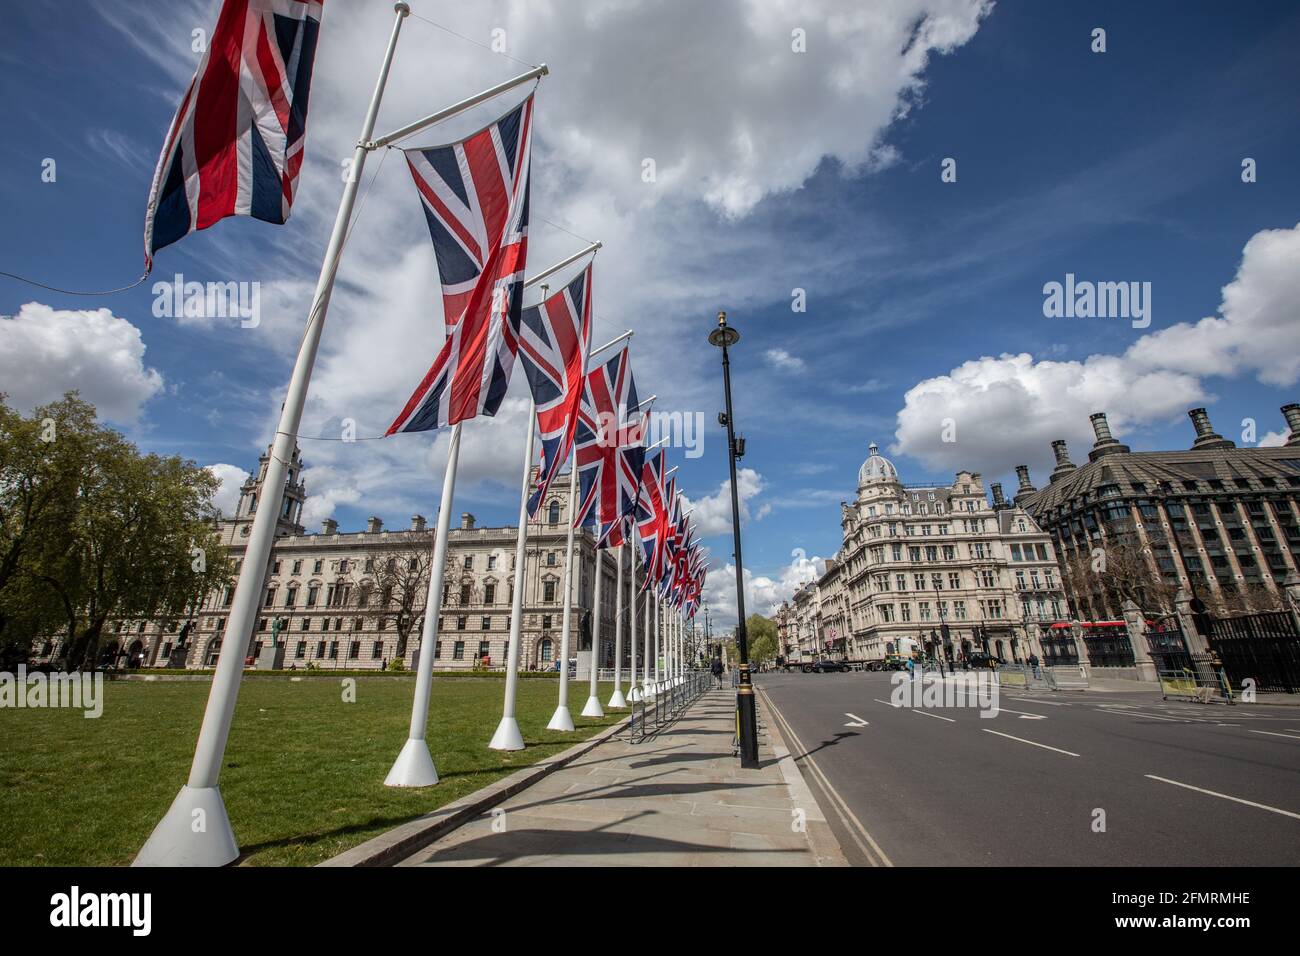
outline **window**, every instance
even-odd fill
[[[897,590],[902,591],[907,591],[907,578],[905,574],[896,574],[896,580]]]
[[[926,601],[923,601],[918,603],[919,619],[923,621],[928,621],[932,620],[930,602]]]
[[[462,584],[460,590],[460,598],[459,603],[463,606],[470,604],[471,586],[468,584]]]
[[[552,551],[547,553],[547,566],[555,566],[557,557],[556,552]]]
[[[314,561],[313,568],[313,572],[318,574],[322,572],[323,568],[323,561],[319,559]]]
[[[543,638],[540,644],[540,660],[543,665],[548,664],[553,660],[553,643],[550,638]]]
[[[473,570],[473,555],[466,555],[463,560],[463,566],[464,570]]]
[[[349,565],[348,559],[341,559],[339,563],[339,569],[340,573],[347,573]]]
[[[350,642],[348,657],[350,659],[355,659],[359,657],[360,653],[360,641],[354,640]]]
[[[901,611],[901,620],[907,622],[911,620],[911,607],[910,603],[905,602],[900,605]]]
[[[281,573],[281,560],[275,560],[272,565],[272,574],[277,574],[277,575]]]
[[[492,618],[489,616],[485,616],[481,618],[481,629],[486,631],[491,629]]]
[[[548,524],[554,525],[559,523],[560,517],[560,506],[558,500],[552,500],[549,505],[548,510]]]
[[[555,581],[549,580],[543,582],[543,601],[547,603],[553,603],[556,599],[556,594]]]
[[[495,603],[495,584],[491,583],[485,585],[484,590],[484,603],[490,605]],[[489,563],[491,563],[493,559],[489,558]]]
[[[960,572],[949,572],[949,589],[956,590],[961,588]]]
[[[543,615],[542,620],[542,629],[547,630],[551,629],[552,625],[552,619],[551,615]]]
[[[276,588],[267,588],[265,602],[265,606],[269,607],[273,606],[276,593]]]
[[[295,653],[295,659],[301,660],[305,658],[306,654],[306,642],[301,640],[297,642]]]
[[[453,651],[452,660],[464,660],[464,650],[465,646],[464,641],[456,641],[453,646]]]
[[[319,641],[317,644],[315,656],[316,659],[321,659],[324,657],[326,645],[324,641]]]
[[[486,640],[479,641],[478,650],[478,657],[481,659],[490,659],[490,642]]]
[[[292,608],[295,606],[297,593],[297,588],[291,587],[286,589],[285,608]]]
[[[296,575],[301,573],[303,563],[301,559],[293,561],[292,566],[292,573]]]
[[[1017,562],[1022,560],[1021,549],[1019,544],[1012,544],[1010,547],[1012,560]]]
[[[458,616],[456,619],[456,630],[461,631],[466,630],[467,624],[467,618],[464,616]]]
[[[496,569],[496,555],[489,555],[487,558],[487,570],[491,571]]]

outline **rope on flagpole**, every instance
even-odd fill
[[[141,277],[131,284],[114,289],[98,291],[88,291],[70,290],[57,287],[20,275],[0,270],[0,275],[24,283],[61,294],[80,296],[102,296],[120,293],[137,287],[147,280],[149,273],[144,273]]]
[[[519,64],[532,68],[536,68],[538,64],[528,62],[501,51],[494,50],[491,46],[459,33],[444,25],[412,11],[409,15],[415,19],[423,21],[449,34],[487,50],[495,55],[503,56]]]

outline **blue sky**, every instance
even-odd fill
[[[713,550],[712,602],[726,614],[729,546],[718,354],[704,343],[717,309],[726,307],[744,336],[733,357],[737,423],[748,439],[745,540],[751,602],[764,611],[839,547],[838,500],[850,497],[868,442],[877,441],[909,482],[942,481],[963,466],[1014,487],[1013,466],[1027,462],[1045,480],[1051,438],[1068,438],[1077,461],[1090,447],[1089,411],[1107,410],[1118,434],[1136,448],[1184,448],[1192,441],[1186,409],[1205,404],[1219,432],[1240,442],[1243,418],[1255,419],[1260,440],[1284,427],[1277,406],[1300,399],[1292,325],[1300,214],[1294,91],[1300,88],[1300,15],[1287,3],[1048,4],[907,0],[872,5],[828,3],[574,6],[558,19],[525,2],[450,12],[416,0],[414,10],[484,44],[503,25],[513,57],[553,66],[538,95],[532,264],[539,268],[575,250],[581,236],[606,240],[596,266],[597,339],[631,327],[639,390],[706,421],[703,457],[673,457]],[[327,10],[308,129],[309,164],[288,226],[229,219],[160,253],[153,278],[262,282],[262,326],[155,318],[150,283],[117,296],[72,297],[0,280],[0,387],[24,405],[79,386],[144,448],[247,470],[270,434],[339,192],[339,158],[348,155],[391,18],[387,2]],[[196,60],[189,31],[215,23],[215,3],[98,6],[73,0],[57,22],[33,6],[14,8],[0,43],[5,137],[0,144],[0,268],[77,290],[114,288],[140,275],[142,211],[161,138]],[[431,252],[407,175],[397,155],[385,159],[346,254],[303,435],[336,435],[341,417],[354,417],[359,435],[379,434],[436,351],[441,324]],[[332,515],[350,529],[375,512],[392,524],[435,510],[446,438],[422,436],[350,445],[303,441],[313,520]],[[518,71],[519,65],[414,18],[407,22],[379,127],[391,128]],[[517,381],[500,421],[469,429],[457,506],[494,525],[514,520],[524,407]],[[1152,326],[1135,330],[1126,319],[1045,319],[1043,283],[1078,279],[1151,282]],[[507,97],[418,142],[444,142],[513,103]],[[657,159],[657,182],[640,181],[641,159]],[[1258,181],[1241,182],[1242,158],[1257,161]],[[1106,29],[1106,53],[1090,51],[1093,28]],[[940,163],[955,158],[957,182],[941,182]],[[807,53],[789,49],[794,28],[805,30]],[[951,417],[958,441],[941,442],[941,420]],[[44,159],[56,160],[56,182],[41,182]],[[793,289],[804,289],[807,311],[791,311]]]

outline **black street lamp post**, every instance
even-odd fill
[[[726,410],[718,417],[727,430],[732,511],[738,618],[736,632],[736,640],[739,659],[739,678],[737,694],[737,730],[742,768],[755,768],[759,766],[755,699],[750,674],[748,654],[740,521],[736,462],[744,453],[744,439],[735,437],[729,367],[729,346],[734,345],[740,338],[739,332],[727,325],[725,312],[718,312],[718,326],[709,334],[709,341],[713,345],[721,348]]]

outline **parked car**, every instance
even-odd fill
[[[848,672],[850,668],[848,664],[843,662],[829,659],[823,659],[804,666],[804,673]]]
[[[972,669],[984,669],[995,668],[1002,665],[1004,662],[996,656],[977,651],[972,653],[968,656],[969,664]]]

